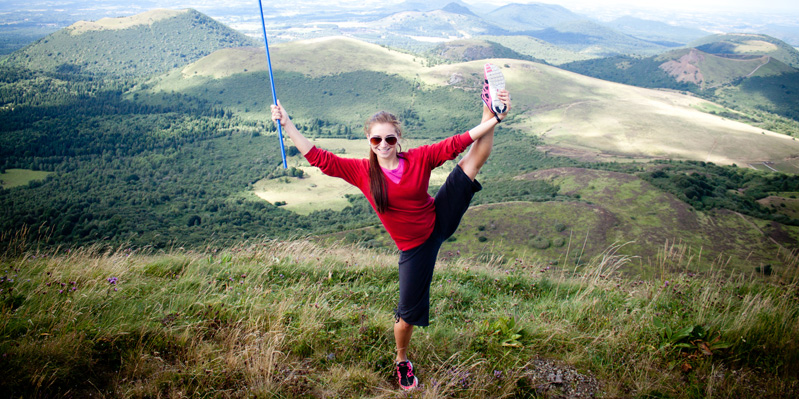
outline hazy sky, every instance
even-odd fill
[[[689,12],[694,11],[700,11],[704,12],[717,10],[732,11],[759,11],[763,12],[788,11],[799,13],[799,2],[795,0],[664,0],[651,1],[619,0],[603,0],[599,2],[594,0],[469,0],[461,0],[469,4],[476,4],[500,6],[511,3],[541,3],[558,4],[574,10],[581,9],[597,9],[603,7],[624,7],[642,9],[665,9]],[[405,0],[367,0],[371,4],[400,3]],[[360,0],[337,0],[341,4],[363,5],[366,1]],[[271,0],[264,0],[264,4],[270,3]]]
[[[544,1],[522,0],[507,1],[501,0],[486,0],[482,2],[498,5],[513,3],[532,3],[536,2],[558,4],[565,6],[573,5],[582,7],[597,8],[604,6],[627,6],[631,8],[672,9],[688,11],[695,10],[707,11],[716,9],[737,10],[760,10],[764,11],[785,10],[799,11],[799,3],[795,0],[762,0],[758,1],[746,0],[674,0],[642,1],[620,0],[605,0],[598,2],[591,0],[562,0]],[[464,2],[471,3],[467,0]]]

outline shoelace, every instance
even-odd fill
[[[406,376],[409,377],[413,377],[414,375],[412,369],[412,365],[411,367],[409,363],[406,367],[407,368],[407,372]],[[402,376],[402,372],[400,371],[400,367],[401,366],[397,365],[397,370],[399,375]]]

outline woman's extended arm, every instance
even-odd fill
[[[295,146],[304,157],[314,146],[309,140],[300,133],[289,117],[287,113],[278,100],[276,105],[271,105],[272,119],[274,121],[280,120],[281,125]]]
[[[499,123],[496,118],[492,118],[483,122],[479,125],[468,131],[473,141],[478,139],[490,131]],[[501,119],[504,120],[511,108],[510,93],[506,90],[499,90],[496,95],[502,103],[506,105],[506,109],[504,113],[496,115]]]

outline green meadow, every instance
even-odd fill
[[[3,188],[9,188],[27,185],[29,183],[33,181],[43,180],[48,176],[52,174],[51,172],[30,170],[28,169],[8,169],[1,173],[0,174],[0,182]]]
[[[5,255],[0,262],[0,387],[7,397],[203,397],[216,398],[265,397],[299,398],[312,397],[390,398],[399,395],[394,376],[393,309],[397,294],[396,254],[342,243],[322,246],[304,241],[265,240],[199,250],[138,251],[127,248],[41,251],[30,248],[18,256]],[[664,247],[646,277],[626,278],[619,273],[633,261],[613,246],[575,266],[517,258],[505,262],[453,259],[440,261],[432,284],[431,327],[416,329],[410,352],[422,387],[402,396],[415,398],[580,397],[682,398],[715,397],[793,397],[799,388],[797,283],[799,278],[796,259],[787,260],[785,269],[742,273],[712,269],[695,273],[688,257],[676,248]]]

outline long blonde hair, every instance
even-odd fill
[[[377,157],[374,151],[370,151],[369,164],[370,191],[376,208],[377,213],[383,213],[387,211],[388,207],[387,182],[379,164]],[[364,129],[367,137],[369,137],[372,126],[381,123],[385,123],[393,125],[398,138],[401,138],[401,125],[396,116],[386,111],[380,111],[368,119],[364,125]]]

